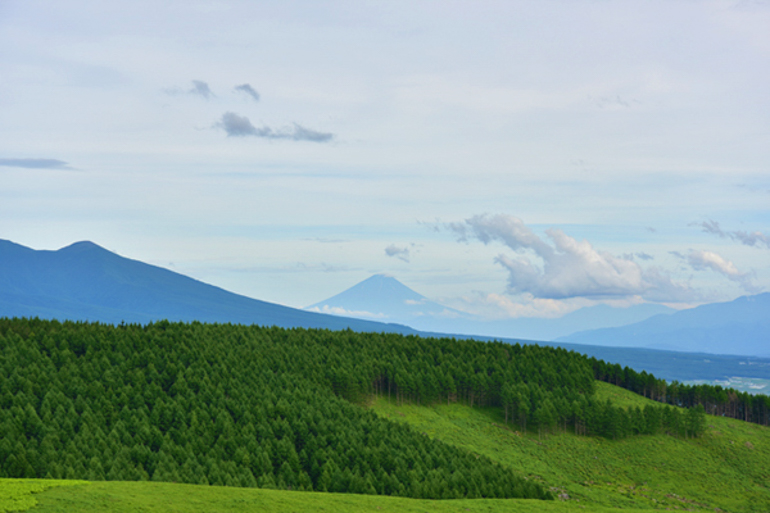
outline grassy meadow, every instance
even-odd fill
[[[423,513],[436,512],[459,513],[492,513],[501,512],[534,513],[545,512],[562,513],[586,511],[586,507],[574,503],[517,499],[465,499],[440,501],[380,496],[285,491],[151,482],[95,482],[0,479],[0,513],[16,511],[30,511],[36,513],[80,513],[109,512],[120,513],[147,512],[209,513],[224,512],[285,512],[300,513],[309,512],[350,513],[364,512],[383,513]],[[618,508],[592,507],[588,510],[600,513],[620,513]],[[642,513],[646,510],[635,510]]]
[[[523,434],[506,425],[499,410],[472,409],[456,404],[425,407],[377,399],[371,406],[381,416],[407,423],[422,432],[446,442],[489,457],[503,465],[512,467],[533,479],[540,480],[559,494],[568,494],[570,503],[588,505],[593,509],[598,505],[620,508],[691,509],[770,512],[770,429],[734,420],[708,416],[706,433],[701,438],[685,440],[665,435],[637,436],[619,440],[608,440],[596,437],[577,437],[567,432],[540,436],[536,433]],[[647,400],[626,390],[599,382],[597,395],[624,407],[643,406]]]

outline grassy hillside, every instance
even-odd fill
[[[112,513],[155,512],[199,513],[228,512],[312,513],[317,512],[344,513],[372,512],[377,513],[422,513],[435,512],[458,513],[491,513],[515,511],[519,513],[564,513],[586,511],[585,507],[575,503],[516,499],[468,499],[440,501],[364,495],[282,491],[194,485],[171,483],[135,482],[100,482],[25,480],[0,479],[0,513],[15,511],[29,511],[33,513],[91,513],[95,511]],[[622,513],[620,509],[591,506],[590,511],[601,513]],[[643,513],[650,510],[637,509],[634,513]]]
[[[553,434],[541,438],[536,434],[523,434],[505,426],[499,410],[470,408],[456,404],[427,407],[410,404],[399,405],[379,398],[371,406],[381,416],[406,423],[432,437],[486,456],[523,473],[570,497],[569,502],[590,505],[591,509],[598,505],[622,508],[700,508],[730,511],[770,511],[770,429],[734,420],[708,416],[707,432],[701,438],[685,440],[664,435],[638,436],[621,440],[608,440],[596,437],[577,437],[569,433]],[[600,399],[609,399],[623,407],[644,406],[647,400],[626,390],[600,382],[596,393]]]

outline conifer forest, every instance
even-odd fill
[[[387,334],[232,325],[158,322],[145,325],[117,325],[2,318],[0,326],[0,422],[0,477],[106,480],[146,480],[234,486],[387,495],[421,498],[554,498],[547,488],[489,460],[432,438],[401,424],[380,418],[366,409],[366,402],[377,395],[399,403],[433,404],[458,402],[471,406],[499,408],[510,427],[544,436],[559,431],[611,439],[661,433],[684,438],[701,436],[709,413],[767,425],[770,421],[770,397],[744,394],[718,387],[681,385],[559,348]],[[613,383],[657,401],[658,405],[624,409],[595,398],[596,379]]]

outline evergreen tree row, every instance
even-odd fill
[[[754,395],[729,388],[704,384],[696,385],[687,385],[675,381],[668,383],[644,371],[638,372],[628,367],[622,367],[618,364],[610,364],[592,357],[590,360],[596,379],[616,385],[657,401],[671,405],[686,408],[700,407],[708,414],[728,417],[767,426],[770,425],[770,396],[760,394]]]
[[[615,406],[609,401],[603,402],[586,395],[572,395],[562,390],[552,391],[544,390],[536,385],[531,387],[524,383],[506,385],[503,390],[503,405],[506,422],[517,423],[523,431],[527,430],[528,422],[536,427],[539,433],[571,429],[577,435],[592,435],[615,439],[644,434],[650,435],[662,433],[685,438],[700,436],[705,430],[705,411],[701,405],[685,410],[669,406],[658,407],[647,404],[643,409],[638,407],[627,409]]]

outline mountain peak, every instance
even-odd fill
[[[435,318],[449,313],[453,315],[462,315],[461,311],[457,312],[429,300],[425,297],[406,286],[391,275],[381,273],[375,274],[344,291],[326,300],[307,307],[308,310],[364,318],[384,319],[409,325],[415,319],[428,317]]]
[[[79,241],[62,248],[58,251],[68,252],[77,251],[84,251],[96,249],[103,250],[107,251],[102,247],[90,241]]]
[[[376,299],[382,301],[402,303],[408,301],[422,301],[426,298],[405,285],[392,276],[385,274],[375,274],[334,297],[329,299],[327,302],[335,299],[341,299],[344,295],[347,299],[362,300],[369,300]]]
[[[398,281],[394,276],[388,273],[377,273],[363,281],[374,280],[389,280],[387,279]]]

